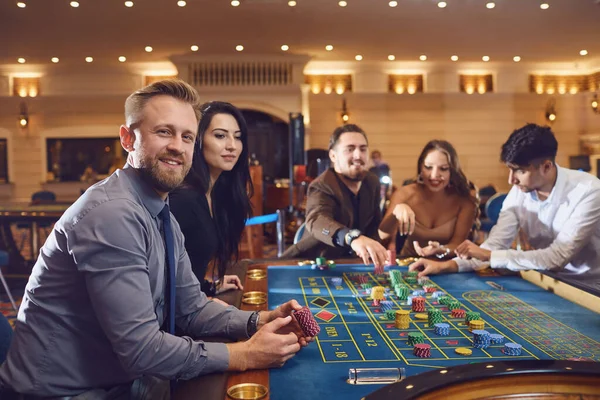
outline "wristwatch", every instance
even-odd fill
[[[347,246],[350,246],[352,242],[362,234],[360,230],[356,229],[352,229],[346,234],[344,239]]]
[[[247,328],[248,336],[250,337],[254,335],[257,331],[260,317],[259,311],[254,311],[256,312],[252,313],[248,321]]]

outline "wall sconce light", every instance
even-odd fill
[[[598,98],[598,94],[594,94],[591,104],[592,110],[596,113],[600,113]]]
[[[21,103],[20,107],[19,122],[19,126],[24,129],[28,126],[29,118],[27,106],[25,103]]]
[[[340,114],[341,118],[344,123],[347,123],[349,120],[349,113],[348,113],[346,100],[347,99],[343,98],[342,103],[342,110]]]
[[[552,123],[556,120],[557,116],[557,114],[555,108],[555,101],[554,99],[550,99],[547,104],[546,109],[546,111],[545,115],[548,122]]]

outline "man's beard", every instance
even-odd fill
[[[361,182],[366,176],[368,172],[368,171],[365,170],[361,172],[356,174],[353,176],[346,174],[343,173],[341,174],[344,178],[354,182]]]
[[[161,161],[158,159],[164,156],[161,155],[152,160],[144,157],[140,165],[139,171],[146,181],[150,183],[158,192],[165,193],[170,192],[182,184],[183,181],[190,169],[190,165],[182,164],[182,173],[178,174],[173,171],[170,172],[161,170],[160,165]],[[179,159],[180,157],[171,154],[171,158]]]

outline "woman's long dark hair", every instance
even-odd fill
[[[210,172],[202,151],[203,139],[214,116],[218,114],[227,114],[235,118],[240,129],[241,135],[242,150],[238,160],[231,171],[223,171],[215,182],[211,192],[213,215],[217,229],[219,243],[214,259],[213,271],[218,271],[218,275],[221,280],[229,263],[233,260],[237,261],[239,256],[238,249],[246,219],[252,215],[252,208],[250,200],[253,194],[253,186],[251,181],[248,163],[248,130],[246,122],[240,110],[231,104],[226,102],[212,101],[202,105],[200,109],[200,117],[198,133],[198,139],[195,145],[195,152],[191,169],[185,180],[185,185],[198,190],[203,194],[208,193],[210,182]]]

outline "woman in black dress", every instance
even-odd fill
[[[238,258],[238,247],[246,220],[251,214],[251,205],[250,200],[253,190],[248,167],[248,132],[246,123],[239,109],[228,103],[214,101],[202,105],[198,135],[192,167],[182,186],[170,193],[171,211],[178,221],[185,238],[185,246],[191,261],[193,271],[201,283],[202,290],[209,296],[231,289],[243,289],[240,280],[236,275],[224,275],[228,264]],[[212,280],[205,279],[210,261],[213,261]]]

